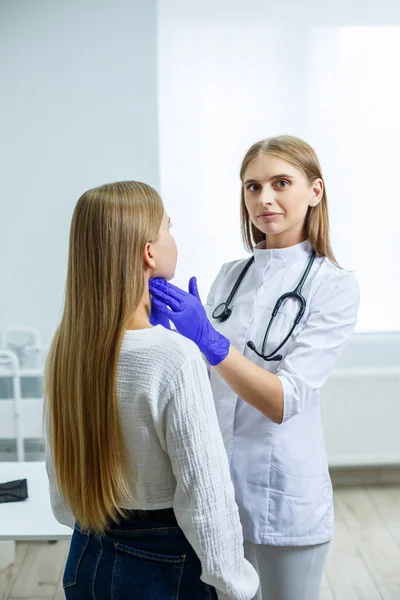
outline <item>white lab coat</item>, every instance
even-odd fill
[[[231,304],[232,314],[226,322],[220,323],[211,317],[213,310],[227,298],[247,259],[236,261],[223,265],[211,289],[206,306],[208,317],[215,328],[227,337],[236,348],[254,363],[277,375],[282,383],[284,395],[284,416],[282,424],[276,424],[238,396],[213,368],[210,376],[219,422],[227,452],[245,539],[256,544],[287,545],[308,545],[326,542],[333,537],[332,485],[328,471],[319,407],[320,390],[334,366],[343,347],[355,327],[359,298],[357,281],[350,272],[338,268],[328,259],[317,255],[302,292],[307,302],[305,314],[289,340],[279,352],[282,356],[281,362],[266,362],[247,347],[247,341],[252,340],[259,351],[274,306],[279,296],[296,287],[307,265],[311,252],[311,245],[307,241],[288,248],[264,250],[262,242],[255,250],[255,261],[245,276]],[[291,299],[283,304],[272,326],[266,348],[266,353],[273,351],[287,334],[300,305]]]

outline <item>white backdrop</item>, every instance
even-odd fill
[[[280,3],[226,1],[194,3],[160,0],[158,18],[160,174],[163,198],[173,221],[180,254],[176,283],[185,287],[190,276],[197,275],[201,294],[205,296],[221,264],[245,255],[239,232],[239,168],[242,157],[251,144],[265,137],[285,133],[301,136],[316,149],[324,172],[330,209],[333,248],[340,265],[355,271],[362,292],[357,331],[400,330],[400,189],[398,144],[400,137],[400,6],[337,1],[334,10],[311,1],[299,4],[292,0]]]
[[[0,207],[0,333],[8,328],[35,326],[46,343],[50,342],[61,314],[66,273],[69,228],[73,209],[80,195],[90,187],[121,179],[139,179],[159,187],[157,113],[157,27],[156,0],[94,0],[59,2],[51,0],[0,0],[0,170],[1,184]]]
[[[162,0],[145,2],[128,0],[55,3],[50,0],[0,0],[0,171],[2,183],[0,223],[0,329],[29,325],[39,328],[46,343],[54,332],[62,304],[70,219],[77,197],[87,188],[113,179],[136,178],[157,186],[160,179],[165,204],[172,217],[181,256],[175,283],[184,286],[191,275],[196,273],[204,298],[221,263],[245,255],[239,234],[239,165],[249,145],[260,138],[287,132],[303,137],[315,147],[324,169],[330,205],[334,251],[342,265],[356,270],[362,295],[358,327],[359,331],[400,330],[400,179],[398,175],[400,119],[400,3],[389,0],[335,0],[334,4],[317,0],[201,0]]]

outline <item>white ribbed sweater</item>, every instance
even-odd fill
[[[137,481],[129,482],[134,503],[124,508],[153,510],[173,507],[179,525],[200,559],[202,567],[201,580],[216,588],[219,600],[252,600],[258,587],[258,577],[252,566],[244,559],[242,531],[230,476],[228,462],[218,423],[205,363],[197,347],[190,341],[176,333],[158,326],[153,328],[126,332],[120,354],[117,381],[119,409],[125,443],[132,471],[137,474]],[[59,522],[73,527],[75,519],[62,498],[58,488],[51,458],[51,449],[46,447],[46,458],[53,512]]]

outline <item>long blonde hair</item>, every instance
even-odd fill
[[[283,135],[262,140],[251,146],[243,159],[240,171],[240,177],[242,182],[241,199],[241,221],[242,239],[247,250],[252,251],[255,245],[266,239],[266,235],[262,232],[251,222],[249,214],[245,204],[243,183],[246,171],[251,161],[266,154],[274,155],[284,160],[303,173],[310,184],[318,178],[323,179],[320,165],[315,152],[306,142],[294,136]],[[329,221],[326,189],[324,182],[323,197],[316,207],[309,207],[306,216],[304,226],[304,232],[311,245],[319,255],[328,257],[333,263],[337,265],[330,243]]]
[[[116,382],[119,353],[127,323],[137,308],[144,292],[143,256],[146,243],[157,239],[163,216],[163,204],[157,192],[145,183],[126,181],[103,185],[85,192],[78,201],[73,214],[70,231],[68,267],[63,315],[51,345],[46,366],[45,389],[45,416],[57,479],[62,495],[83,528],[101,533],[107,528],[107,523],[124,515],[123,502],[131,499],[127,484],[128,468],[118,412]]]

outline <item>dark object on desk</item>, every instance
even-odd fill
[[[0,484],[0,503],[13,502],[22,501],[28,498],[27,483],[27,479],[21,479]]]

